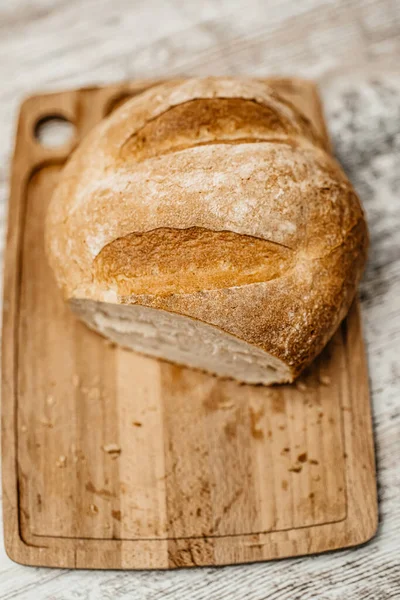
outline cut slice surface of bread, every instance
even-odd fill
[[[204,371],[226,378],[234,378],[248,384],[266,384],[290,382],[294,378],[291,369],[281,360],[212,326],[181,315],[138,305],[126,306],[88,300],[70,300],[70,307],[87,325],[121,346],[152,357],[158,358]]]
[[[105,119],[83,140],[65,167],[49,207],[46,222],[46,250],[58,283],[74,311],[91,327],[120,344],[140,352],[243,382],[268,384],[292,381],[318,354],[336,330],[352,303],[366,260],[368,235],[362,207],[350,182],[329,151],[321,116],[313,120],[277,93],[267,83],[256,79],[211,77],[164,83],[136,96]]]

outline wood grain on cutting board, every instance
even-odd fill
[[[367,373],[357,303],[328,347],[296,385],[269,388],[242,385],[137,355],[112,345],[77,321],[63,302],[44,255],[43,236],[44,214],[60,170],[76,142],[110,111],[134,93],[145,89],[150,82],[138,83],[37,96],[26,101],[21,110],[14,160],[6,267],[3,348],[3,476],[6,549],[11,557],[21,563],[62,567],[101,568],[159,568],[240,563],[319,552],[365,542],[375,533],[377,519],[375,474]],[[309,116],[327,139],[319,101],[313,84],[297,80],[275,80],[271,83]],[[71,143],[56,150],[43,148],[34,138],[35,124],[46,116],[61,115],[76,125],[77,136]]]

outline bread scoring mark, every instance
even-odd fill
[[[294,250],[277,243],[246,235],[242,235],[229,231],[214,231],[199,227],[192,227],[187,229],[161,228],[142,233],[133,233],[115,240],[104,247],[95,259],[93,265],[94,277],[99,284],[114,287],[121,296],[136,294],[166,295],[192,293],[204,290],[232,287],[267,281],[280,277],[293,265]]]
[[[307,126],[301,127],[273,108],[254,99],[232,98],[217,98],[195,99],[173,106],[149,120],[137,131],[127,139],[121,147],[120,159],[134,158],[137,163],[152,157],[206,144],[221,143],[231,144],[270,141],[292,143],[287,136],[300,136],[315,144],[315,137]]]
[[[178,145],[160,150],[156,153],[150,154],[136,158],[136,162],[143,162],[148,159],[167,155],[186,150],[203,146],[222,145],[256,144],[262,143],[281,144],[285,144],[295,149],[299,144],[296,138],[276,137],[265,136],[265,138],[249,137],[239,137],[232,139],[211,139],[206,141],[189,143]],[[308,141],[304,140],[303,144],[308,144]]]

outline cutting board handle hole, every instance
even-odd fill
[[[76,132],[74,124],[61,115],[49,115],[39,119],[36,123],[34,129],[34,137],[40,144],[46,148],[55,148],[63,146],[71,141],[74,137]]]

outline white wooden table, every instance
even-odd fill
[[[8,173],[19,103],[28,93],[143,77],[243,73],[252,75],[291,74],[317,78],[324,94],[328,121],[338,155],[363,200],[368,215],[371,237],[370,258],[361,293],[371,381],[379,483],[380,525],[376,538],[361,548],[312,557],[246,566],[166,572],[109,572],[67,571],[17,566],[8,559],[0,540],[0,599],[68,600],[111,599],[189,599],[309,600],[382,600],[400,598],[400,168],[400,66],[400,3],[396,0],[202,0],[135,0],[1,0],[0,5],[0,221],[3,244],[8,192]]]

